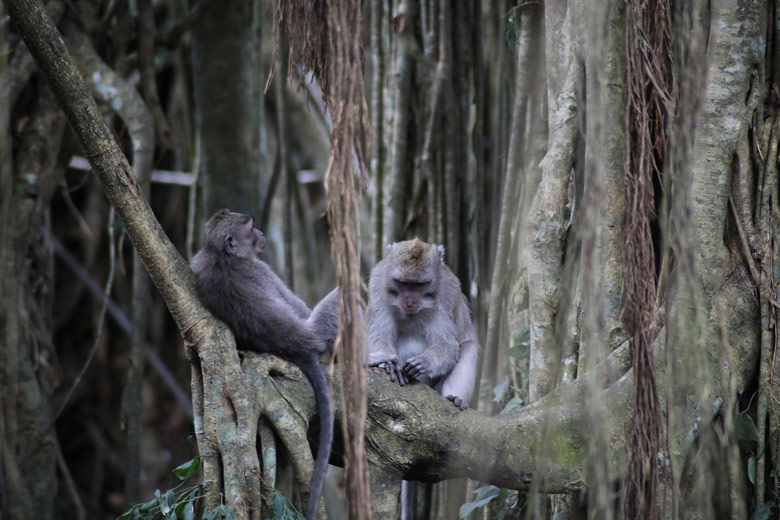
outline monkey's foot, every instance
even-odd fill
[[[465,410],[469,407],[468,406],[462,399],[456,396],[451,395],[447,395],[446,399],[450,400],[453,404],[461,410]]]

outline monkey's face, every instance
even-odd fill
[[[265,238],[262,232],[254,227],[254,219],[249,215],[230,212],[226,210],[222,210],[214,215],[206,225],[207,235],[207,242],[212,242],[211,247],[220,248],[226,257],[258,258],[262,255]]]
[[[415,316],[423,310],[434,308],[436,301],[436,295],[434,289],[434,283],[433,279],[411,280],[394,279],[390,280],[388,284],[387,293],[390,304],[400,310],[403,315],[407,317]]]
[[[251,233],[252,233],[251,240],[250,238],[253,248],[253,252],[256,257],[260,258],[263,252],[263,248],[265,243],[265,238],[263,233],[258,229],[253,227],[253,223]]]

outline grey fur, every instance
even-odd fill
[[[368,364],[385,368],[391,379],[403,385],[413,379],[431,386],[461,409],[467,408],[474,390],[479,345],[468,303],[461,290],[459,281],[443,261],[444,248],[413,239],[387,246],[386,255],[372,270],[369,283],[368,326]]]
[[[311,311],[260,258],[265,240],[262,232],[254,228],[252,216],[220,210],[207,222],[204,247],[192,259],[191,266],[196,278],[196,287],[200,299],[206,308],[232,330],[239,349],[275,354],[297,365],[306,375],[313,387],[320,415],[320,434],[318,452],[311,484],[307,518],[311,520],[315,517],[330,454],[333,429],[333,421],[327,380],[319,359],[322,353],[332,350],[338,327],[338,293],[334,290]]]

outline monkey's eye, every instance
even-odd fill
[[[434,299],[436,295],[436,293],[434,292],[426,292],[424,295],[425,298]]]
[[[398,296],[399,292],[395,289],[391,288],[387,290],[389,295],[394,297]]]

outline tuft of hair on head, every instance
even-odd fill
[[[402,242],[398,244],[399,248],[399,255],[405,264],[413,268],[423,268],[427,265],[428,261],[426,253],[430,246],[417,238]]]
[[[442,265],[443,261],[443,257],[438,247],[424,242],[417,238],[393,244],[392,249],[392,254],[398,261],[400,270],[400,274],[403,278],[414,279],[423,272],[434,266]]]

